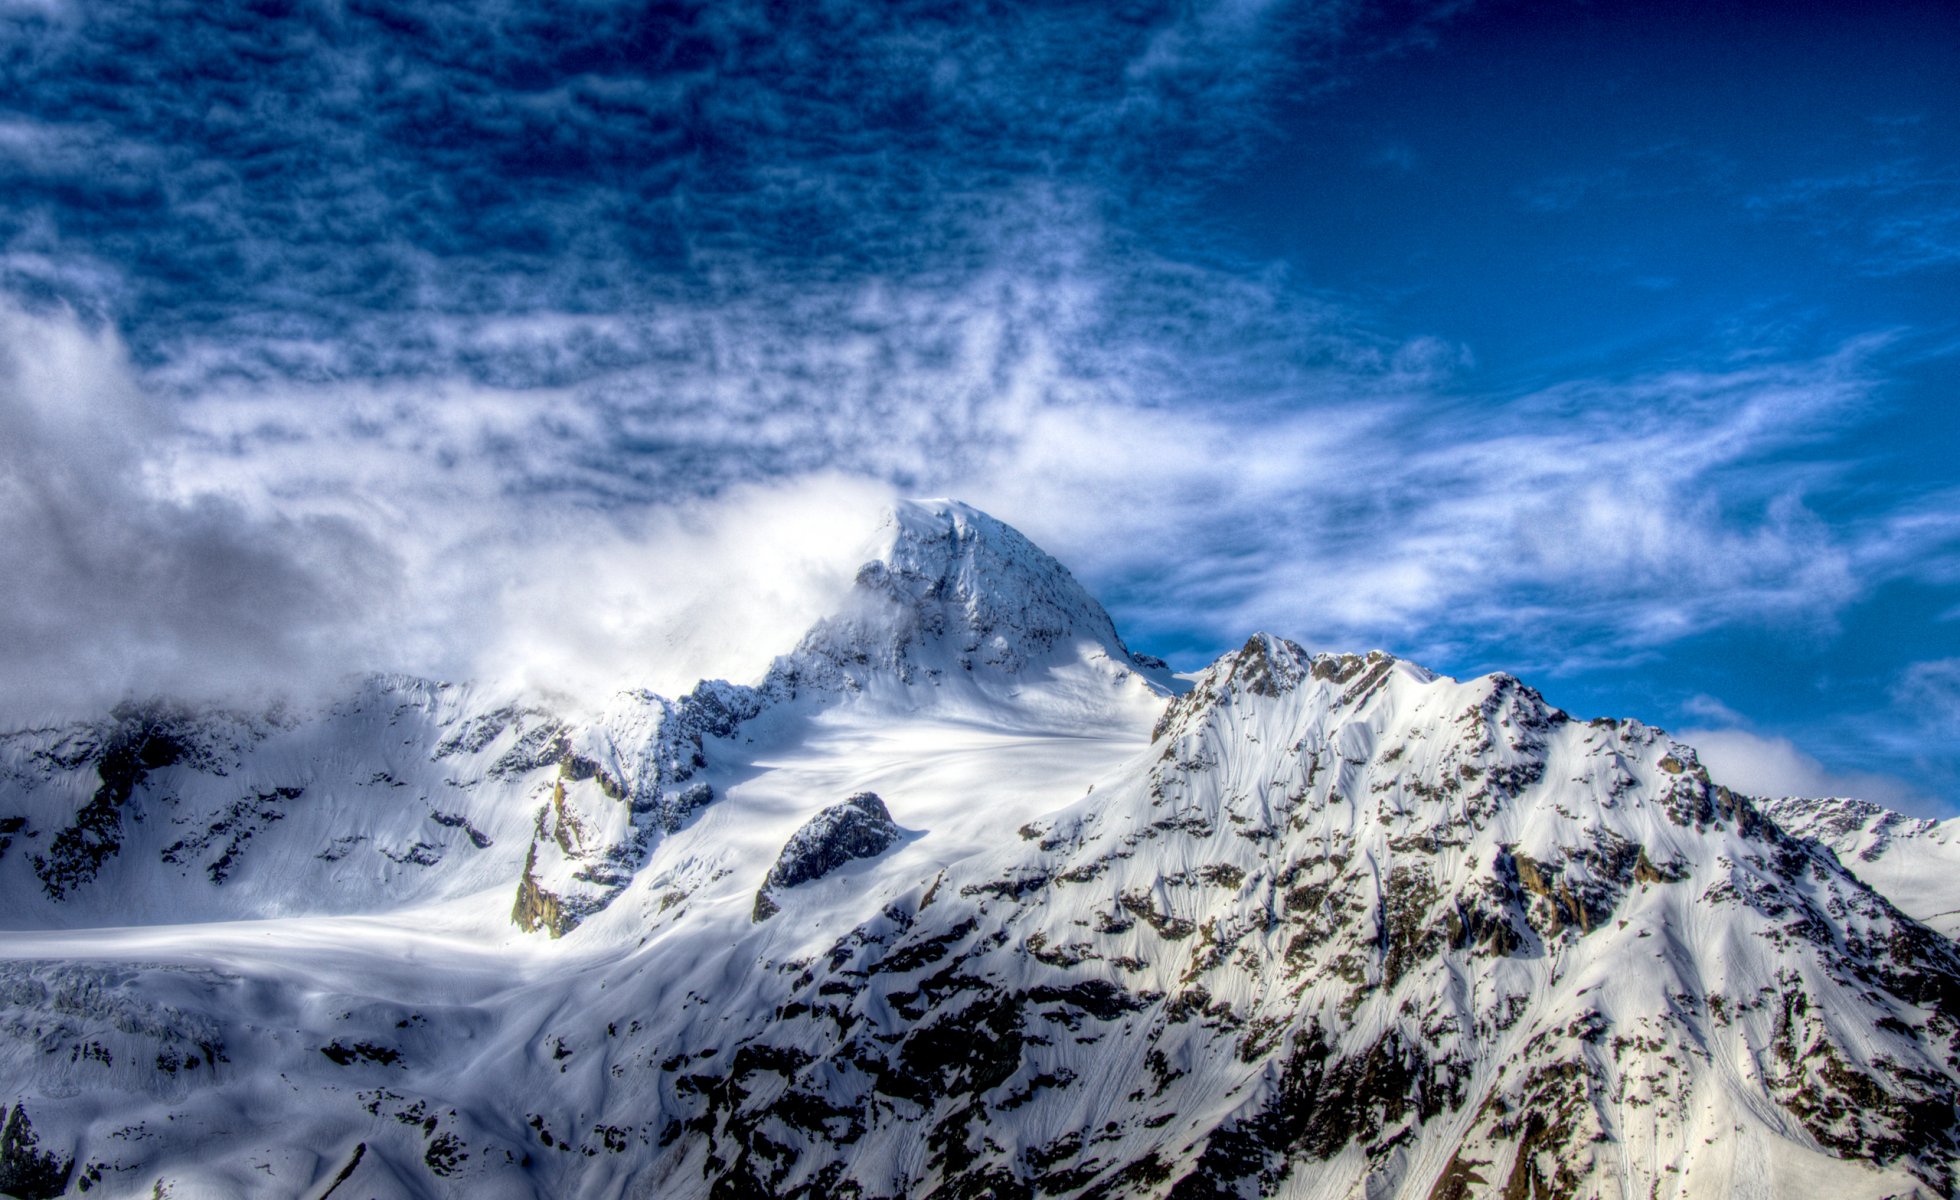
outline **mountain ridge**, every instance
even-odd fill
[[[1385,653],[1319,654],[1262,632],[1172,689],[1059,564],[983,513],[934,501],[902,507],[843,615],[823,619],[755,685],[708,681],[677,701],[633,691],[587,722],[466,687],[379,676],[320,713],[261,718],[171,710],[1,738],[0,838],[0,887],[27,926],[0,935],[0,1065],[17,1084],[18,1168],[45,1194],[58,1168],[108,1195],[319,1190],[338,1178],[375,1194],[1036,1197],[1927,1196],[1952,1194],[1960,1155],[1960,949],[1859,876],[1827,839],[1890,837],[1882,863],[1932,836],[1853,805],[1754,801],[1715,782],[1689,747],[1638,721],[1575,720],[1509,674],[1457,681]],[[71,829],[78,861],[119,840],[55,899],[33,864]]]

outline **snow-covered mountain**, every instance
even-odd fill
[[[1861,874],[1836,825],[1806,837],[1793,801],[1768,810],[1712,781],[1689,748],[1636,721],[1574,721],[1508,675],[1457,682],[1387,655],[1317,655],[1262,633],[1183,684],[1124,646],[1106,614],[1056,562],[999,522],[950,501],[900,505],[848,600],[753,684],[706,683],[678,701],[632,692],[588,718],[469,688],[381,678],[319,711],[240,715],[155,704],[0,740],[0,881],[7,952],[0,970],[0,1190],[17,1194],[797,1197],[1951,1196],[1960,1159],[1960,949],[1887,899],[1890,877]]]
[[[1950,937],[1960,937],[1960,818],[1941,821],[1910,817],[1858,799],[1785,797],[1764,801],[1764,810],[1787,831],[1831,848],[1848,870],[1885,895],[1914,918]]]

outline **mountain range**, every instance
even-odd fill
[[[1953,1196],[1960,1178],[1960,877],[1955,829],[1846,799],[1750,798],[1713,779],[1690,747],[1637,720],[1572,718],[1513,676],[1453,680],[1386,653],[1318,654],[1264,632],[1187,677],[1126,646],[1106,612],[1061,565],[1012,528],[955,501],[896,505],[845,601],[751,683],[705,681],[678,699],[627,689],[597,712],[487,686],[371,675],[329,701],[248,711],[160,699],[125,703],[97,720],[0,734],[0,1193],[41,1196],[958,1197],[1640,1198]]]

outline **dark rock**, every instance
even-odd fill
[[[121,852],[123,806],[151,771],[177,763],[187,752],[184,729],[193,719],[189,711],[159,702],[151,706],[120,705],[113,714],[117,722],[102,751],[96,770],[101,783],[87,804],[77,811],[73,824],[57,832],[45,855],[35,854],[31,861],[47,895],[56,900],[94,879],[105,861]]]
[[[350,1046],[336,1040],[328,1046],[321,1048],[321,1053],[339,1066],[349,1066],[360,1059],[386,1066],[392,1064],[401,1058],[400,1052],[392,1048],[366,1042],[357,1042]]]
[[[771,894],[819,878],[856,859],[874,857],[885,852],[902,836],[881,799],[874,792],[857,793],[844,803],[824,809],[791,836],[758,892],[753,919],[759,921],[773,915],[779,908]]]
[[[21,1200],[43,1200],[61,1195],[66,1191],[74,1165],[73,1160],[42,1149],[23,1105],[16,1105],[7,1113],[4,1125],[0,1125],[0,1194],[17,1197]]]

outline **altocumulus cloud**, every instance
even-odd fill
[[[1003,230],[1049,218],[1024,209],[1022,180],[1053,180],[1090,192],[1082,205],[1163,210],[1240,151],[1276,66],[1309,57],[1338,30],[1339,5],[1144,5],[1113,15],[1100,5],[393,4],[371,0],[348,5],[94,5],[11,13],[3,65],[14,111],[3,129],[6,275],[18,290],[55,292],[125,317],[145,363],[196,353],[194,372],[316,377],[462,370],[483,381],[541,383],[658,361],[672,351],[659,324],[600,319],[685,300],[713,303],[769,291],[779,298],[846,279],[903,277],[958,287],[998,256]],[[521,315],[547,318],[514,335]]]
[[[1037,414],[1019,456],[970,490],[1030,510],[1029,525],[1109,579],[1156,575],[1160,586],[1139,585],[1134,612],[1147,624],[1188,625],[1192,608],[1210,614],[1214,635],[1274,626],[1333,645],[1382,643],[1443,660],[1503,653],[1508,664],[1546,669],[1624,657],[1732,622],[1815,624],[1866,592],[1873,580],[1915,572],[1956,533],[1955,520],[1912,507],[1856,524],[1825,522],[1805,499],[1834,485],[1839,467],[1777,453],[1825,441],[1869,407],[1875,343],[1855,342],[1817,359],[1570,383],[1518,397],[1463,397],[1428,371],[1346,369],[1316,384],[1311,405],[1216,405],[1176,411],[1074,407]],[[1063,514],[1096,512],[1094,526]]]

